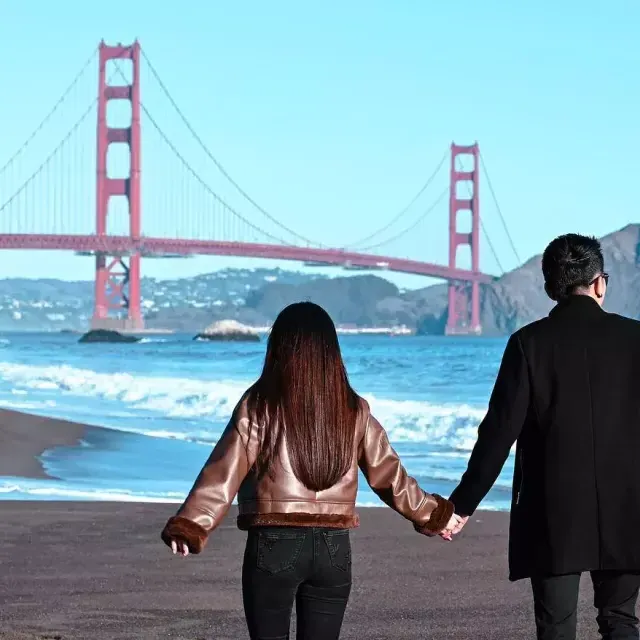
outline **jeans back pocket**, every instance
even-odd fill
[[[302,532],[281,530],[276,531],[258,530],[257,559],[257,568],[270,574],[274,574],[294,569],[300,555],[306,534]]]
[[[351,550],[349,530],[324,530],[322,534],[328,549],[332,566],[346,572],[351,568]]]

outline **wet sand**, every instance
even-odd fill
[[[245,534],[236,529],[234,511],[213,535],[203,555],[184,558],[173,556],[158,537],[167,518],[175,512],[175,505],[80,502],[0,502],[0,640],[90,640],[244,640],[247,636],[242,609],[240,574]],[[410,524],[387,508],[360,509],[362,525],[352,534],[354,585],[343,628],[342,639],[392,640],[399,639],[474,639],[527,640],[534,637],[530,591],[527,582],[508,583],[506,562],[508,514],[478,513],[453,544],[417,535]],[[47,477],[36,457],[51,446],[74,445],[90,427],[0,410],[0,475]],[[589,579],[584,579],[579,639],[597,639]]]
[[[8,410],[0,409],[0,476],[15,476],[40,479],[49,477],[38,459],[45,450],[60,446],[72,446],[76,444],[90,431],[95,428],[66,421],[36,416]]]

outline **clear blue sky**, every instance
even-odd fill
[[[505,2],[500,0],[450,2],[359,0],[308,3],[296,1],[188,3],[114,0],[107,2],[25,0],[4,4],[0,13],[0,166],[22,144],[101,40],[127,43],[136,37],[200,135],[231,174],[258,202],[300,233],[330,246],[352,243],[386,222],[411,199],[441,158],[450,142],[470,143],[478,139],[502,209],[522,259],[539,252],[553,236],[570,230],[602,235],[639,219],[633,186],[640,174],[640,4],[637,0]],[[262,215],[237,196],[195,146],[148,73],[144,73],[143,102],[208,181],[257,225],[269,228]],[[70,254],[0,253],[0,276],[92,278],[92,260]],[[388,253],[445,263],[447,259],[447,209],[444,201],[414,232],[384,248]],[[144,273],[162,277],[179,276],[236,264],[259,266],[264,262],[198,258],[184,261],[145,261]],[[483,220],[505,269],[517,265],[485,183],[481,188]],[[144,229],[150,234],[160,223],[163,180],[145,183]],[[76,178],[87,183],[86,211],[76,211],[90,230],[94,217],[91,186],[94,158],[91,152]],[[446,169],[395,230],[412,223],[446,185]],[[30,152],[43,160],[66,131],[61,127],[34,140]],[[74,110],[89,103],[97,85],[94,64],[78,87]],[[160,159],[150,141],[151,129],[145,125],[144,175],[160,175]],[[32,195],[34,220],[50,216],[51,205]],[[499,270],[483,237],[481,267],[494,273]],[[0,188],[9,191],[19,186],[20,177],[4,178]],[[90,150],[96,121],[83,128]],[[412,287],[425,281],[396,276],[395,281]]]

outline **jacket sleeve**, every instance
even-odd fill
[[[479,426],[477,440],[470,457],[467,469],[459,485],[449,498],[455,504],[455,511],[458,515],[467,516],[472,515],[496,481],[509,455],[511,448],[521,433],[529,409],[530,397],[530,386],[528,366],[518,334],[513,334],[508,341],[496,381],[490,400],[487,414]]]
[[[204,547],[209,535],[220,523],[226,514],[243,481],[254,463],[257,456],[258,443],[257,428],[248,417],[245,404],[241,402],[236,408],[232,417],[197,478],[188,496],[174,517],[170,518],[161,534],[164,542],[170,547],[172,540],[185,542],[192,553],[200,553]]]
[[[375,418],[369,414],[359,455],[359,465],[368,483],[377,495],[389,506],[412,522],[417,531],[429,535],[441,532],[453,514],[453,504],[436,494],[432,495],[422,490],[415,479],[408,475],[397,454],[389,442],[386,431]]]

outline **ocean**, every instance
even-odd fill
[[[0,407],[112,428],[92,435],[79,447],[48,450],[41,459],[46,469],[57,480],[36,480],[0,476],[0,499],[180,502],[185,496],[243,392],[260,374],[266,343],[195,343],[190,335],[151,336],[136,344],[79,344],[76,334],[21,334],[0,334]],[[340,337],[343,354],[352,385],[369,402],[406,467],[425,490],[447,496],[461,477],[475,440],[478,424],[484,415],[506,339],[347,335]],[[513,460],[509,458],[496,485],[482,504],[484,509],[505,510],[509,507]],[[358,497],[359,506],[377,506],[381,504],[361,475]]]

